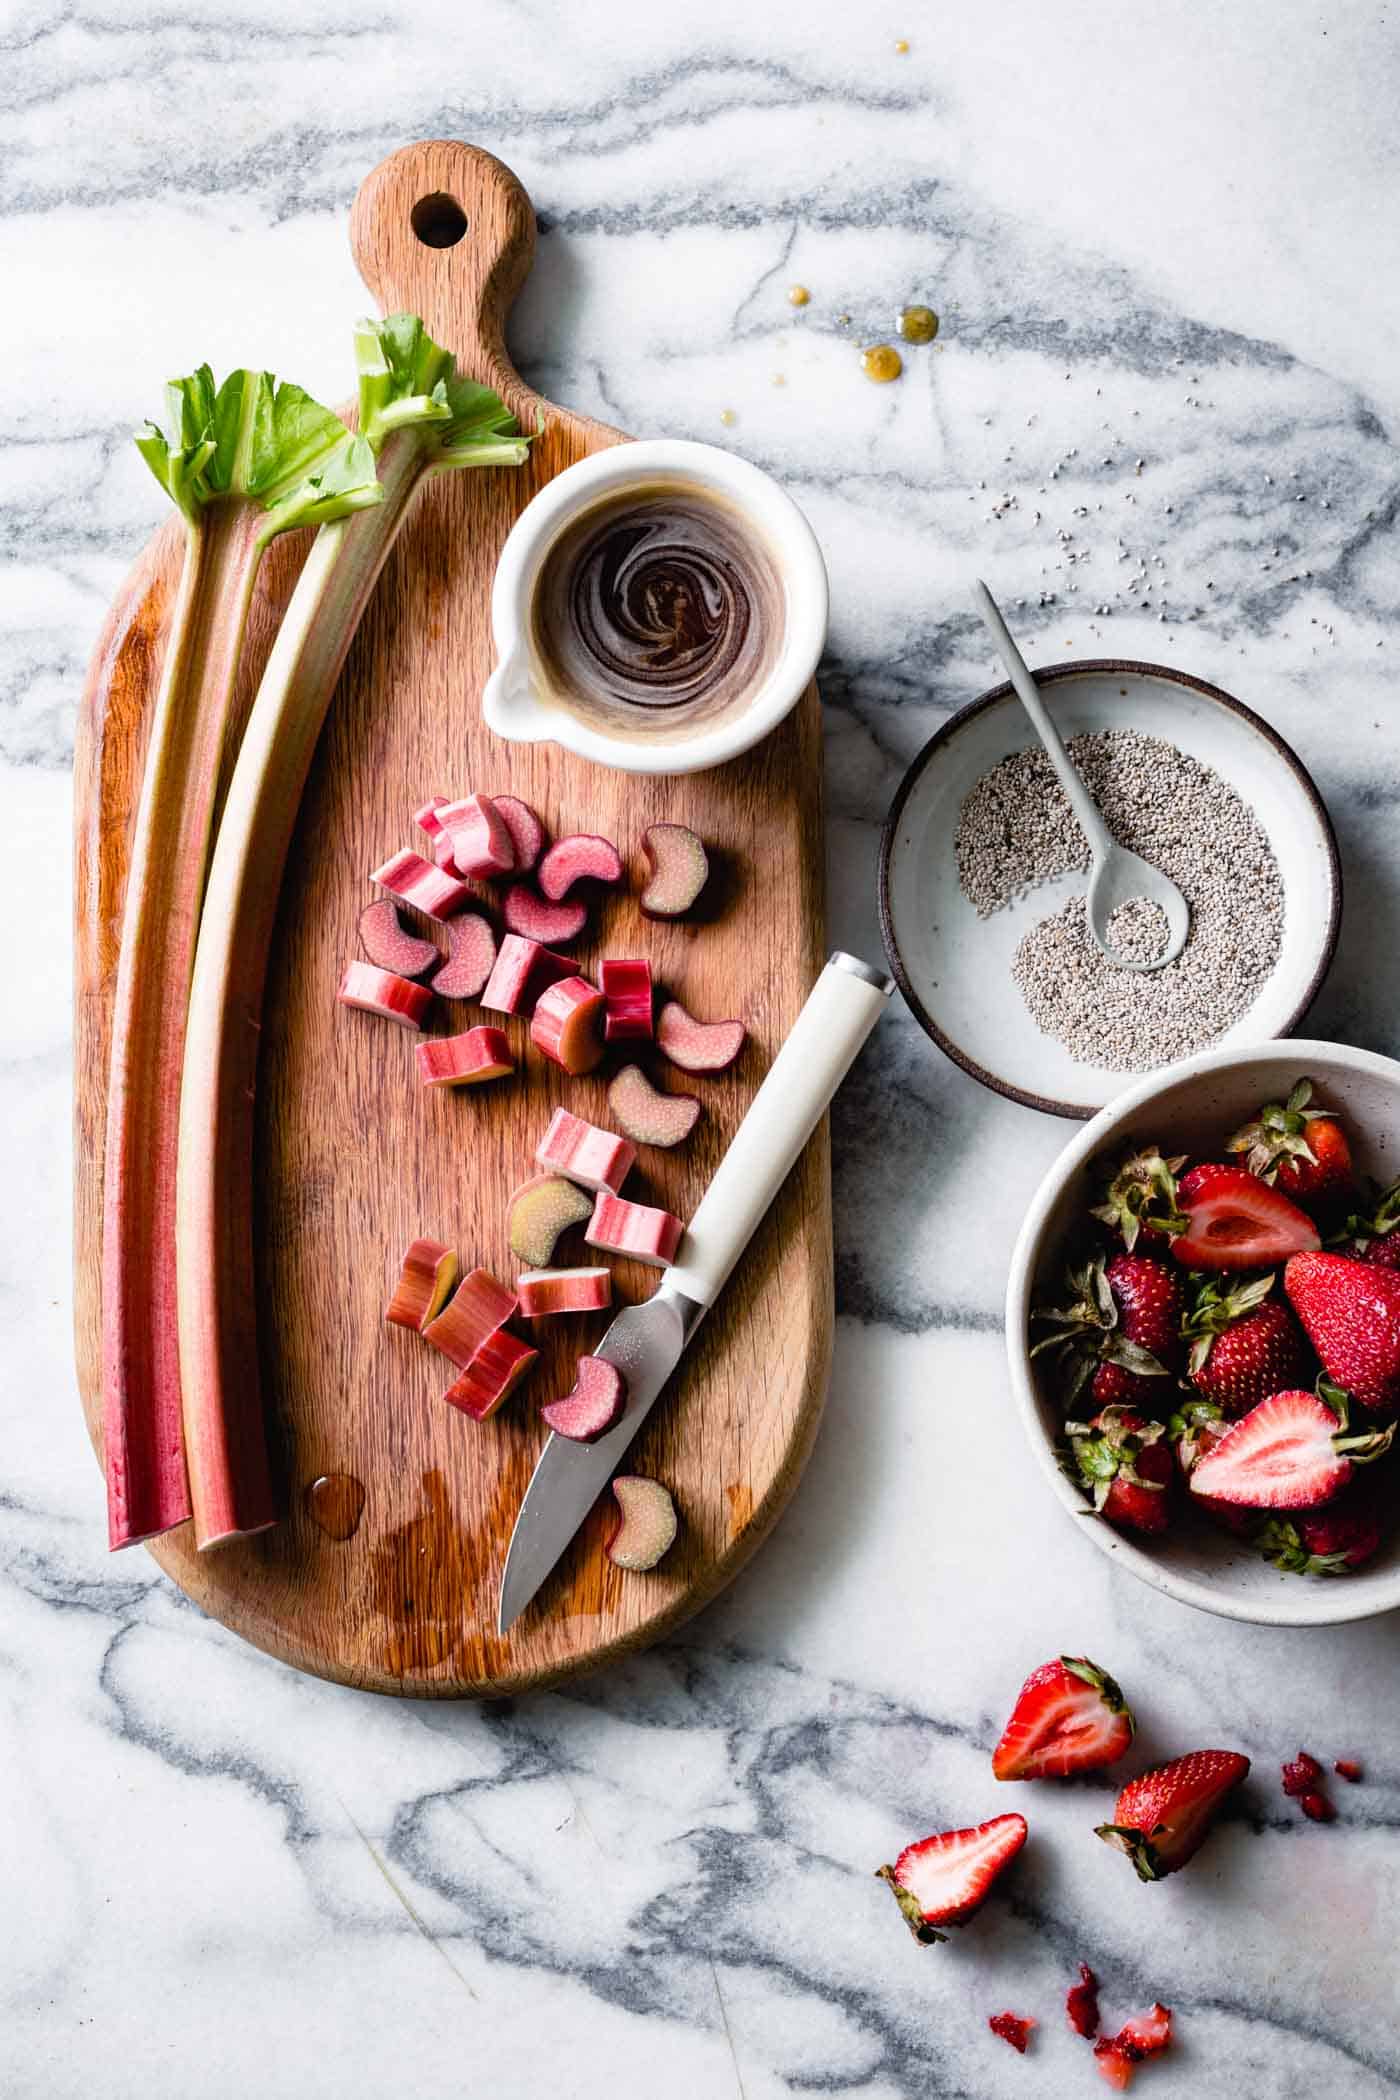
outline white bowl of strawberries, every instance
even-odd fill
[[[1400,1063],[1371,1052],[1316,1040],[1204,1052],[1130,1087],[1090,1122],[1054,1163],[1032,1200],[1011,1261],[1006,1327],[1013,1384],[1032,1442],[1061,1501],[1100,1548],[1169,1596],[1224,1616],[1273,1625],[1338,1624],[1400,1607],[1400,1102]]]

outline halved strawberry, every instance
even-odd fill
[[[1280,1192],[1242,1167],[1208,1162],[1192,1169],[1178,1185],[1178,1204],[1188,1220],[1188,1230],[1171,1241],[1172,1257],[1187,1268],[1232,1271],[1262,1268],[1321,1245],[1313,1220]]]
[[[1128,1854],[1141,1880],[1158,1880],[1184,1866],[1201,1846],[1224,1797],[1247,1776],[1251,1762],[1239,1753],[1214,1749],[1196,1751],[1152,1770],[1129,1782],[1116,1799],[1113,1822],[1098,1826],[1096,1834]]]
[[[1032,1357],[1055,1351],[1065,1371],[1065,1405],[1073,1407],[1087,1382],[1095,1406],[1136,1405],[1150,1412],[1168,1395],[1167,1381],[1181,1356],[1180,1327],[1184,1301],[1180,1279],[1170,1268],[1146,1255],[1121,1253],[1106,1262],[1100,1256],[1067,1273],[1068,1300],[1063,1306],[1038,1306],[1033,1318],[1058,1330],[1034,1345]]]
[[[1211,1496],[1244,1508],[1308,1510],[1331,1500],[1353,1477],[1355,1465],[1381,1456],[1391,1443],[1395,1427],[1347,1436],[1346,1396],[1322,1380],[1319,1393],[1291,1390],[1274,1394],[1233,1425],[1195,1466],[1188,1482],[1192,1495]]]
[[[1275,1271],[1231,1288],[1218,1278],[1201,1282],[1182,1329],[1189,1342],[1188,1377],[1197,1391],[1218,1404],[1227,1415],[1238,1416],[1276,1392],[1304,1383],[1309,1358],[1304,1339],[1290,1308],[1279,1298],[1271,1297]]]
[[[1141,1240],[1144,1247],[1164,1250],[1170,1238],[1186,1230],[1187,1220],[1178,1208],[1176,1177],[1185,1163],[1186,1154],[1165,1158],[1157,1145],[1131,1149],[1115,1163],[1095,1163],[1102,1187],[1102,1200],[1090,1213],[1116,1231],[1130,1254]]]
[[[937,1926],[963,1924],[980,1906],[995,1881],[1026,1842],[1027,1823],[1020,1814],[1005,1814],[973,1827],[932,1835],[903,1849],[893,1867],[884,1865],[876,1873],[889,1884],[914,1937],[925,1944],[947,1939]]]
[[[1285,1268],[1285,1289],[1328,1375],[1363,1407],[1386,1415],[1400,1409],[1400,1275],[1381,1267],[1340,1255],[1310,1252],[1293,1257]]]
[[[1026,1679],[991,1760],[995,1779],[1009,1781],[1065,1775],[1106,1766],[1124,1753],[1134,1737],[1135,1721],[1115,1680],[1087,1658],[1063,1656],[1040,1666]]]
[[[1090,1495],[1096,1512],[1111,1523],[1149,1534],[1164,1532],[1171,1522],[1175,1463],[1161,1423],[1147,1420],[1131,1407],[1108,1407],[1086,1424],[1067,1421],[1068,1451],[1066,1471]]]
[[[1167,1431],[1181,1475],[1188,1483],[1198,1464],[1223,1438],[1230,1426],[1220,1407],[1211,1400],[1197,1398],[1184,1401],[1168,1420]],[[1246,1536],[1253,1532],[1261,1520],[1256,1510],[1236,1506],[1217,1497],[1197,1494],[1193,1504],[1237,1536]]]
[[[1339,1119],[1329,1111],[1311,1106],[1312,1082],[1304,1078],[1296,1083],[1285,1103],[1271,1102],[1260,1109],[1256,1118],[1236,1132],[1227,1143],[1229,1153],[1245,1155],[1248,1170],[1303,1204],[1338,1205],[1353,1187],[1354,1175],[1348,1139]]]

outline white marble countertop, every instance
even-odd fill
[[[730,441],[786,478],[822,536],[835,589],[826,696],[833,934],[874,950],[873,844],[900,769],[935,724],[990,680],[962,587],[973,560],[1020,613],[1033,660],[1118,652],[1183,665],[1234,690],[1293,740],[1331,803],[1346,865],[1347,921],[1316,1029],[1393,1050],[1400,897],[1396,414],[1400,414],[1400,58],[1386,0],[1202,9],[1186,0],[766,5],[568,7],[559,0],[293,0],[87,9],[35,0],[0,15],[0,268],[8,318],[0,442],[0,837],[13,947],[0,1017],[6,1205],[0,1224],[2,1835],[0,2092],[53,2100],[456,2092],[535,2100],[829,2093],[878,2100],[1100,2091],[1059,2009],[1076,1961],[1092,1962],[1115,2017],[1160,1996],[1177,2010],[1179,2050],[1142,2074],[1155,2094],[1366,2099],[1399,2088],[1400,1783],[1396,1621],[1286,1636],[1194,1616],[1111,1569],[1048,1498],[1011,1411],[997,1322],[1007,1253],[1025,1198],[1068,1130],[981,1092],[893,1012],[835,1117],[840,1327],[830,1409],[810,1470],[776,1535],[728,1595],[667,1648],[557,1694],[494,1709],[398,1704],[296,1677],[200,1617],[137,1552],[112,1561],[71,1373],[68,1185],[69,779],[76,694],[103,605],[161,506],[127,439],[168,369],[265,361],[335,399],[361,294],[345,248],[344,213],[360,175],[411,136],[471,137],[517,168],[543,219],[539,263],[515,319],[518,363],[546,392],[633,429]],[[1235,1744],[1257,1760],[1248,1793],[1189,1874],[1147,1889],[1092,1835],[1100,1790],[1018,1789],[1034,1835],[1011,1890],[952,1946],[916,1949],[870,1871],[907,1837],[1001,1809],[986,1753],[1023,1672],[1065,1648],[1100,1658],[1137,1699],[1149,1752]],[[1368,1763],[1332,1828],[1305,1825],[1278,1791],[1276,1764],[1300,1744]],[[944,332],[895,387],[868,386],[855,356],[915,296],[940,309]],[[1003,2005],[1045,2022],[1024,2063],[986,2030]]]

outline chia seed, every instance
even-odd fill
[[[1212,1043],[1248,1010],[1271,973],[1281,945],[1285,896],[1275,857],[1251,809],[1214,770],[1160,738],[1128,729],[1072,737],[1068,750],[1114,837],[1175,880],[1191,907],[1191,929],[1179,958],[1150,975],[1117,968],[1101,953],[1088,928],[1084,897],[1075,896],[1028,931],[1017,948],[1012,974],[1039,1029],[1063,1044],[1075,1061],[1122,1071],[1150,1071]],[[961,887],[980,916],[990,916],[1053,877],[1090,869],[1089,847],[1042,751],[1036,746],[1013,753],[981,778],[964,799],[956,845]],[[1157,905],[1135,898],[1115,912],[1111,932],[1122,953],[1149,958],[1165,943],[1165,923]]]

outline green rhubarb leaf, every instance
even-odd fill
[[[356,326],[355,347],[359,381],[359,428],[377,452],[391,432],[414,424],[429,430],[434,468],[524,463],[531,441],[520,434],[516,418],[493,389],[457,373],[451,355],[434,342],[417,316],[397,313],[380,321],[364,320]]]
[[[297,527],[320,526],[382,502],[384,493],[378,480],[374,450],[364,438],[346,433],[341,425],[341,439],[320,468],[295,485],[269,507],[266,537]]]

